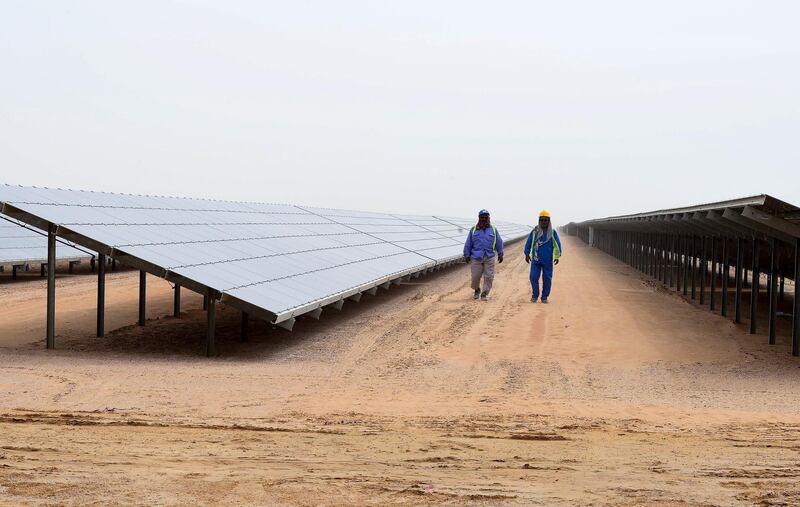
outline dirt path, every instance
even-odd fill
[[[59,286],[58,350],[43,350],[43,289],[34,282],[0,290],[0,449],[0,503],[200,504],[281,503],[291,504],[416,503],[647,505],[790,505],[800,503],[800,382],[800,362],[788,356],[786,344],[769,348],[766,340],[654,286],[629,267],[568,237],[564,262],[557,269],[551,305],[530,304],[527,265],[511,251],[499,272],[489,303],[472,301],[464,268],[424,278],[312,320],[299,321],[293,334],[254,322],[249,343],[238,342],[238,312],[220,308],[218,358],[201,357],[205,321],[195,296],[184,319],[164,317],[94,338],[94,279],[79,276]],[[118,274],[108,283],[113,327],[133,323],[136,310],[136,274]],[[151,289],[150,318],[171,313],[169,286]]]

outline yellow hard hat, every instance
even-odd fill
[[[544,217],[550,218],[551,217],[550,212],[546,210],[542,210],[539,214],[539,218]]]

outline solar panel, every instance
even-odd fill
[[[45,232],[10,218],[3,218],[0,222],[0,266],[25,266],[45,263],[47,259],[47,236]],[[56,260],[67,261],[79,260],[90,257],[88,253],[78,249],[66,242],[59,242],[56,246]]]
[[[0,185],[0,201],[3,212],[44,228],[51,223],[58,225],[58,234],[79,244],[128,261],[183,285],[210,289],[221,295],[223,301],[242,308],[263,310],[276,324],[398,278],[449,264],[461,259],[466,232],[473,226],[473,220],[379,213],[275,204],[91,192],[44,188]],[[526,236],[529,230],[526,226],[501,222],[496,224],[506,242]]]

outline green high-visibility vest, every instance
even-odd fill
[[[554,240],[554,229],[552,224],[548,227],[547,238],[546,244],[549,240],[553,245],[553,259],[559,259],[561,254],[558,242]],[[531,232],[532,239],[529,254],[530,258],[538,258],[538,255],[534,255],[535,251],[535,246],[538,240],[540,230],[537,225]]]
[[[492,229],[493,233],[493,251],[497,251],[496,247],[497,239],[497,230],[495,226],[493,225],[489,225]],[[475,233],[477,229],[477,225],[475,225],[472,230],[471,232],[473,241],[474,241],[474,233]]]

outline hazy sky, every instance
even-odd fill
[[[0,14],[0,181],[11,183],[116,191],[294,203],[395,212],[471,216],[482,206],[491,209],[494,218],[532,223],[541,207],[552,210],[555,223],[766,193],[800,204],[800,2],[715,1],[627,2],[484,2],[407,0],[402,2],[164,2],[4,2]]]

